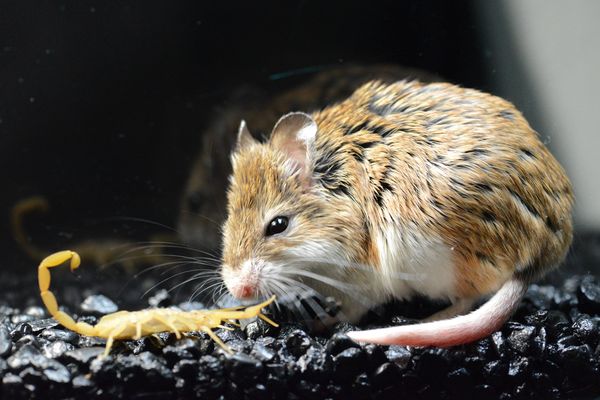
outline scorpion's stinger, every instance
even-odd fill
[[[60,266],[70,259],[70,265],[71,271],[75,270],[80,264],[80,258],[78,254],[72,251],[66,250],[51,255],[43,259],[38,268],[38,281],[40,290],[40,294],[45,306],[51,315],[62,325],[69,329],[84,335],[91,336],[95,336],[95,329],[89,324],[81,322],[75,322],[72,317],[59,310],[56,298],[50,290],[51,275],[49,269],[55,267]]]

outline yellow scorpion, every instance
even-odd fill
[[[57,267],[69,261],[71,272],[80,266],[81,258],[75,251],[65,250],[53,254],[45,258],[40,264],[38,270],[38,279],[41,297],[45,306],[51,315],[63,326],[82,335],[99,337],[107,339],[104,355],[108,355],[115,339],[139,339],[143,336],[168,331],[175,333],[177,338],[181,338],[181,332],[198,331],[204,332],[231,355],[231,349],[211,329],[221,327],[224,322],[234,323],[234,320],[258,317],[277,328],[277,324],[261,313],[261,309],[267,306],[275,300],[275,296],[264,302],[247,308],[239,307],[225,309],[207,310],[199,310],[187,312],[164,308],[157,308],[138,311],[121,311],[103,316],[95,326],[82,322],[75,322],[73,318],[58,308],[57,300],[53,293],[49,291],[51,278],[49,268]]]

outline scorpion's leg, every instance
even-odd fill
[[[179,330],[174,324],[171,319],[171,318],[167,317],[163,318],[162,316],[155,315],[154,318],[158,321],[162,323],[166,326],[170,328],[173,333],[175,333],[177,339],[181,339],[181,334]]]
[[[114,337],[113,336],[109,336],[107,339],[107,340],[104,353],[103,352],[103,357],[104,357],[108,356],[113,345],[114,339]]]
[[[224,319],[234,318],[239,319],[243,319],[255,317],[259,317],[274,326],[278,326],[277,324],[262,314],[261,311],[262,309],[270,304],[275,300],[275,296],[272,296],[271,298],[262,303],[237,311],[232,311],[224,313],[219,313],[222,317]]]
[[[87,323],[79,322],[75,322],[72,317],[59,310],[56,298],[53,293],[49,290],[51,281],[51,277],[49,269],[59,266],[70,260],[70,267],[72,271],[79,267],[80,263],[80,258],[78,254],[69,250],[55,253],[47,257],[39,264],[38,271],[38,282],[40,291],[40,295],[44,304],[51,315],[62,325],[69,329],[81,334],[89,336],[95,336],[96,332],[95,328]]]
[[[123,322],[119,324],[108,334],[105,350],[103,355],[106,356],[109,354],[114,342],[114,338],[119,336],[127,327],[127,322]]]
[[[178,323],[185,325],[184,331],[189,332],[198,330],[197,325],[194,320],[194,319],[190,317],[180,313],[175,315],[174,317],[168,317],[168,316],[164,319],[158,319],[163,323],[167,324],[176,335],[179,340],[180,336],[181,330],[176,327],[174,323],[175,318]]]
[[[187,327],[186,331],[190,332],[191,331],[195,331],[197,330],[197,326],[194,322],[194,320],[188,317],[180,317],[179,320],[179,322],[183,324]]]
[[[229,354],[233,354],[233,353],[230,347],[221,340],[210,328],[206,327],[202,327],[202,331],[208,334],[210,338],[214,341]]]
[[[139,340],[141,338],[142,334],[142,323],[139,319],[136,323],[136,333],[133,339],[135,340]]]
[[[136,318],[132,320],[135,324],[135,328],[136,332],[133,338],[135,340],[139,340],[144,334],[149,333],[154,333],[152,332],[143,332],[144,325],[154,318],[155,318],[152,310],[145,310],[143,311],[135,312]]]
[[[269,318],[263,314],[261,313],[259,313],[258,316],[260,318],[271,325],[275,327],[278,327],[279,325]]]
[[[230,327],[222,325],[219,325],[216,327],[230,331],[234,331],[234,329]]]

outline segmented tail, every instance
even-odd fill
[[[67,328],[78,333],[89,336],[95,336],[96,334],[93,326],[83,322],[75,322],[71,316],[59,310],[56,298],[50,290],[51,275],[49,269],[59,266],[70,260],[70,267],[72,272],[80,266],[80,258],[77,253],[69,250],[59,252],[55,253],[43,259],[38,268],[38,283],[42,300],[49,313],[62,325]]]

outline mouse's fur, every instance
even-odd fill
[[[491,95],[445,83],[426,84],[404,81],[391,84],[370,81],[346,100],[311,115],[295,113],[284,116],[275,127],[267,144],[254,140],[244,126],[240,130],[238,145],[232,156],[233,168],[228,196],[228,218],[224,226],[223,279],[232,294],[242,297],[311,290],[341,298],[343,315],[354,322],[369,308],[392,298],[407,299],[416,293],[457,303],[443,317],[464,313],[477,298],[501,290],[487,305],[467,316],[413,326],[355,333],[354,339],[381,343],[451,345],[480,338],[498,328],[513,312],[528,283],[562,262],[572,238],[572,189],[564,171],[523,117],[509,102]],[[275,216],[289,216],[289,227],[279,235],[265,236],[265,227]]]
[[[229,160],[229,151],[234,147],[236,138],[235,133],[241,119],[245,119],[256,135],[268,135],[281,115],[297,110],[308,112],[319,110],[336,102],[344,100],[363,84],[376,78],[385,82],[390,83],[407,78],[418,79],[422,81],[437,81],[439,77],[421,70],[385,64],[362,65],[345,64],[334,66],[323,67],[318,72],[271,83],[272,88],[268,92],[260,88],[249,85],[239,88],[219,106],[213,106],[210,111],[210,118],[202,135],[202,144],[201,149],[190,171],[181,201],[178,220],[178,232],[181,240],[195,248],[208,249],[218,248],[221,243],[218,227],[225,221],[225,210],[227,179],[231,172],[231,166]]]

